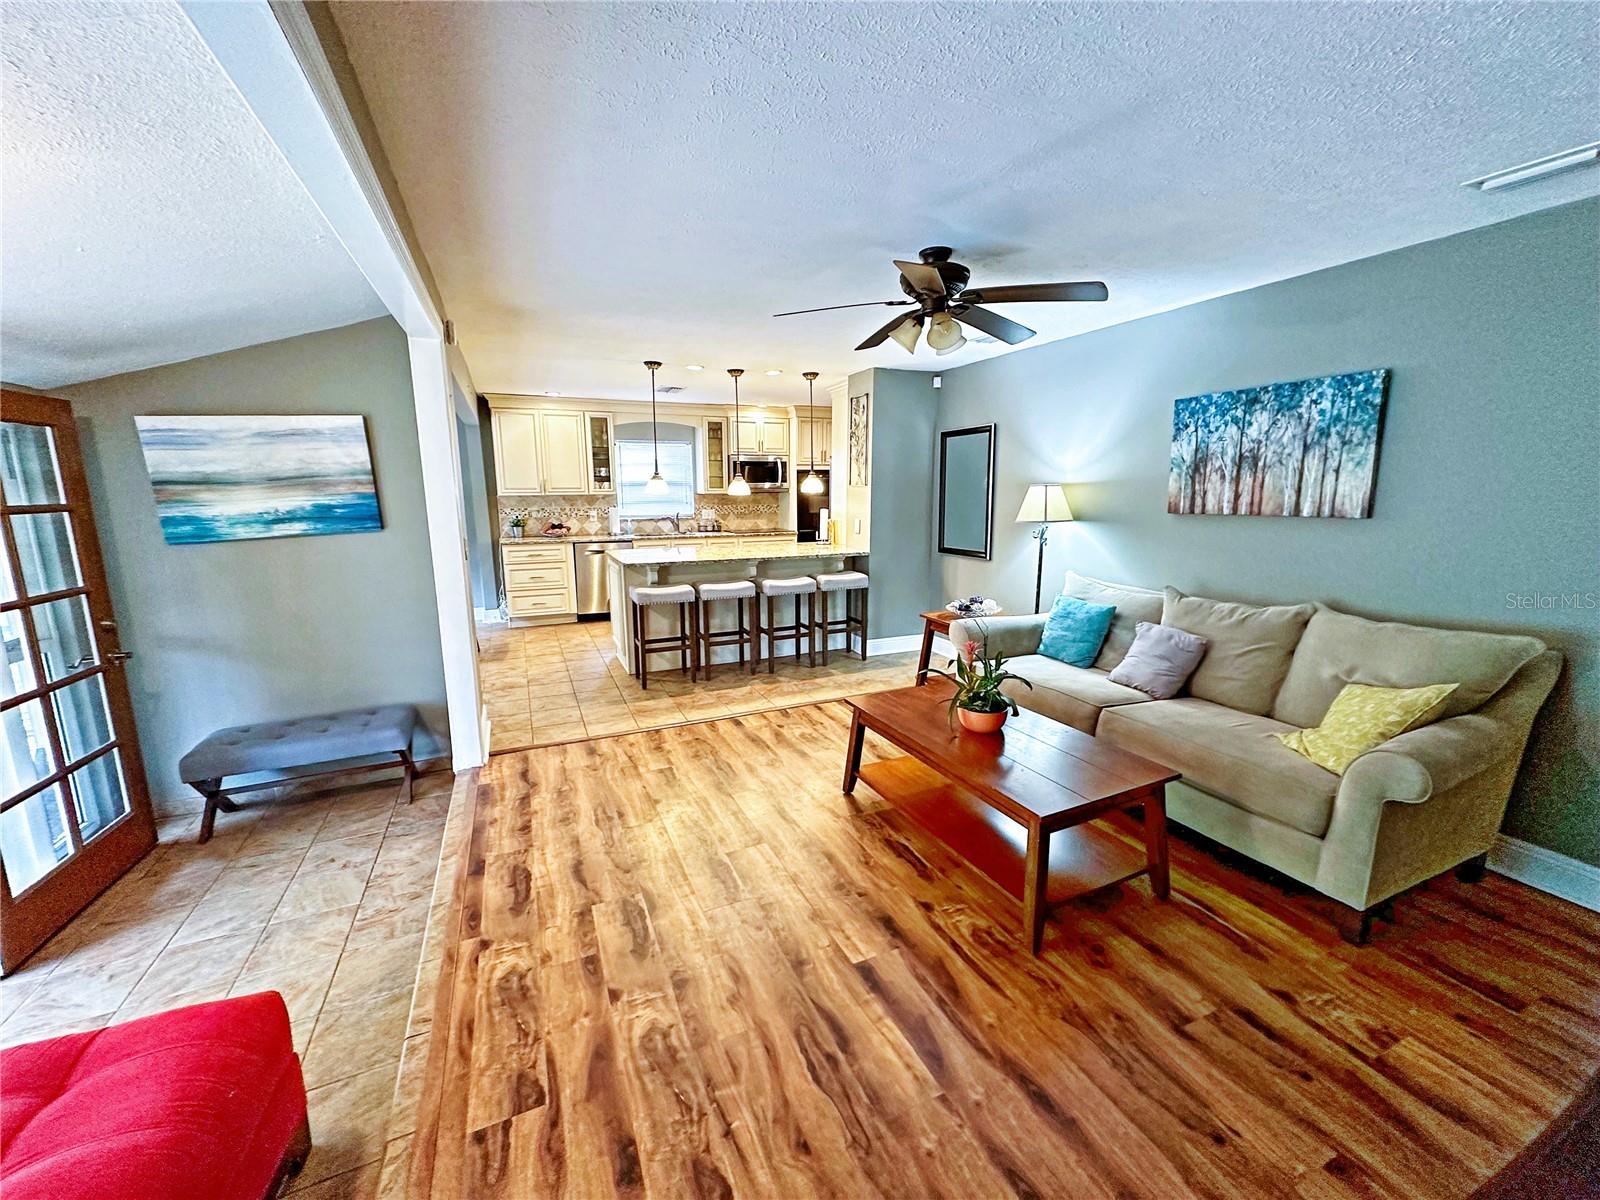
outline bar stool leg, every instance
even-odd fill
[[[820,627],[816,621],[813,625],[813,638],[820,631],[822,638],[822,647],[821,654],[823,666],[829,665],[829,645],[831,640],[828,629],[831,605],[831,594],[825,591],[821,595],[821,606]],[[848,597],[846,603],[848,611]]]
[[[648,606],[634,605],[635,625],[635,650],[638,667],[637,676],[642,691],[648,691],[648,655],[644,646],[648,635],[645,623],[647,619]]]
[[[768,674],[775,674],[775,661],[777,650],[777,631],[775,609],[775,597],[768,595],[767,600],[767,635],[768,641],[767,660]]]
[[[746,644],[749,634],[744,603],[736,598],[734,602],[738,637],[736,642],[738,655],[738,664],[742,674],[746,663]]]
[[[702,664],[702,648],[700,644],[701,626],[700,612],[698,604],[690,609],[691,636],[691,681],[695,681],[700,677]],[[709,660],[709,648],[704,657]]]
[[[816,667],[816,606],[817,592],[811,592],[807,596],[808,627],[806,633],[806,637],[809,667]],[[798,621],[798,600],[797,602],[797,623]]]
[[[759,596],[750,597],[749,606],[749,615],[751,633],[750,656],[750,674],[755,675],[759,668],[761,657],[761,640],[760,601]]]
[[[859,589],[861,596],[859,636],[860,636],[860,661],[866,661],[868,654],[868,589]],[[848,649],[848,626],[846,644]]]

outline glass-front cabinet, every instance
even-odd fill
[[[613,465],[613,422],[610,414],[588,413],[586,417],[588,438],[591,491],[595,493],[611,492],[614,488]]]
[[[702,429],[701,491],[715,493],[725,492],[727,484],[728,456],[732,450],[729,440],[729,420],[719,417],[704,418]]]

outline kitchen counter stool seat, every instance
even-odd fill
[[[868,599],[869,577],[866,573],[852,570],[832,573],[817,573],[814,578],[822,597],[819,618],[814,620],[814,640],[820,638],[823,664],[829,663],[831,635],[843,632],[845,639],[845,649],[848,654],[851,630],[857,631],[860,639],[859,657],[864,661],[867,657]],[[844,613],[837,619],[830,618],[831,595],[837,592],[844,592]],[[860,593],[859,611],[852,613],[851,596],[855,591]]]
[[[705,679],[709,679],[712,666],[713,647],[730,645],[737,646],[739,667],[743,671],[748,658],[752,671],[759,660],[759,645],[755,631],[760,627],[756,584],[748,579],[722,581],[709,581],[698,584],[699,603],[698,607],[699,653]],[[737,617],[736,627],[717,631],[712,626],[711,613],[708,606],[720,601],[732,601]],[[749,603],[748,621],[744,605],[747,599]]]
[[[774,673],[778,641],[791,641],[794,646],[795,661],[799,661],[803,641],[808,653],[810,665],[815,666],[815,646],[813,634],[816,618],[816,582],[810,575],[788,578],[770,578],[760,580],[758,585],[761,595],[766,601],[767,663],[769,674]],[[778,625],[775,604],[779,598],[794,596],[794,618],[791,624]],[[801,615],[801,597],[806,598],[807,612],[804,620]],[[756,644],[759,649],[762,627],[756,629]]]
[[[696,588],[689,584],[672,585],[635,586],[628,589],[633,621],[633,672],[643,691],[648,689],[648,659],[651,654],[679,652],[681,670],[689,674],[691,680],[697,678],[699,665],[698,634],[699,626]],[[678,609],[678,629],[676,634],[651,638],[646,624],[649,608],[674,604]]]

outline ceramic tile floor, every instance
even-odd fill
[[[383,781],[316,792],[246,798],[243,812],[219,815],[216,835],[205,847],[194,844],[199,815],[162,821],[161,844],[17,972],[0,981],[0,1045],[94,1028],[179,1006],[267,989],[284,994],[307,1085],[314,1150],[292,1189],[310,1200],[360,1200],[403,1195],[413,1107],[432,1015],[432,980],[416,989],[431,905],[448,901],[448,886],[435,902],[435,879],[454,786],[449,773],[420,776],[412,805],[404,804],[398,784]]]
[[[835,648],[826,667],[781,658],[775,672],[742,673],[736,666],[719,664],[709,680],[691,682],[674,669],[651,674],[649,690],[642,690],[612,646],[610,622],[601,621],[547,626],[479,625],[482,682],[491,720],[491,753],[773,709],[908,685],[913,682],[916,654],[909,652],[861,659]],[[654,659],[665,667],[669,657],[663,654]]]

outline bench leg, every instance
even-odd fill
[[[191,786],[205,799],[205,804],[197,844],[205,844],[210,840],[213,834],[216,811],[236,811],[237,807],[220,794],[222,782],[221,777],[191,783]]]
[[[302,1170],[309,1155],[312,1145],[308,1119],[304,1117],[295,1131],[266,1192],[266,1200],[272,1200],[283,1195],[289,1184]]]
[[[414,781],[416,773],[415,763],[409,751],[405,750],[396,752],[404,767],[404,792],[407,805],[412,803],[414,799]]]

